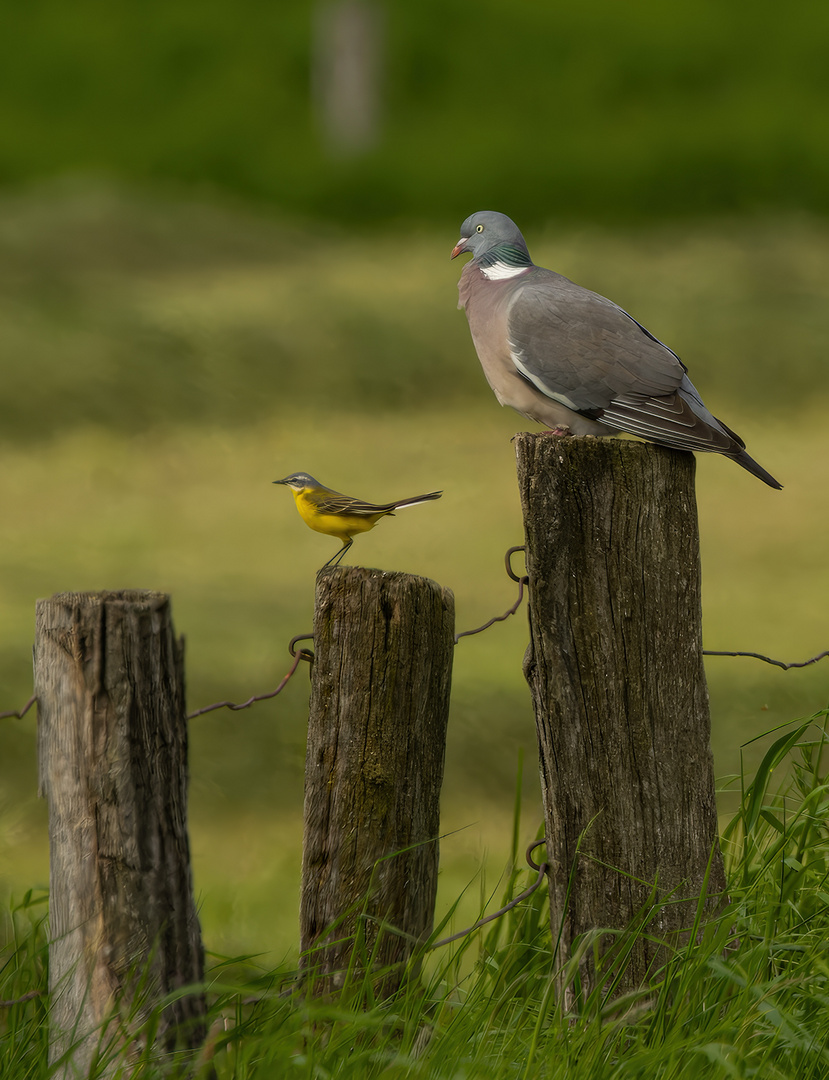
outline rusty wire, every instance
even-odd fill
[[[0,720],[14,718],[23,718],[36,702],[36,695],[32,695],[23,707],[17,711],[8,711],[0,713]]]
[[[820,653],[815,656],[804,661],[788,663],[765,656],[765,655],[753,652],[731,652],[723,651],[703,650],[703,655],[713,656],[734,657],[746,657],[758,659],[771,665],[777,666],[784,670],[796,668],[803,668],[815,663],[829,655],[829,650]]]
[[[39,989],[30,991],[17,998],[5,1000],[0,1000],[0,1008],[7,1009],[45,995],[48,991]]]
[[[305,640],[312,638],[312,633],[294,636],[289,643],[288,650],[295,660],[275,690],[259,695],[253,695],[247,701],[240,703],[233,703],[229,701],[218,702],[200,709],[187,715],[187,719],[190,720],[209,712],[222,708],[227,708],[233,711],[245,709],[260,701],[271,699],[282,691],[296,671],[302,659],[313,663],[314,655],[310,649],[296,649],[295,646],[298,641]]]
[[[513,555],[520,551],[526,553],[525,546],[511,546],[505,554],[506,574],[519,585],[518,597],[514,604],[504,613],[494,617],[475,629],[461,632],[455,635],[455,644],[461,638],[479,633],[487,629],[495,623],[501,621],[516,613],[523,599],[525,587],[529,586],[529,575],[518,576],[512,568],[511,561]],[[824,651],[806,660],[787,663],[756,652],[703,650],[703,655],[710,656],[737,657],[746,657],[753,658],[785,670],[807,667],[829,656],[829,650]]]
[[[217,702],[187,715],[187,719],[193,719],[206,713],[222,708],[237,711],[248,708],[261,701],[271,699],[280,693],[294,674],[301,660],[313,662],[313,652],[309,649],[294,649],[297,642],[314,638],[312,634],[294,636],[289,643],[288,649],[294,661],[286,675],[274,690],[263,694],[251,696],[247,701],[236,703],[228,701]],[[525,592],[529,585],[529,575],[517,575],[512,567],[512,556],[518,552],[526,552],[525,546],[517,545],[507,549],[504,559],[506,572],[509,578],[518,584],[518,595],[514,603],[503,613],[493,617],[479,627],[457,633],[454,638],[456,645],[461,638],[478,634],[515,614],[523,601]],[[703,649],[703,656],[746,657],[756,659],[784,670],[805,668],[829,656],[829,649],[803,661],[785,662],[756,652],[742,651],[721,651]],[[0,719],[23,718],[38,699],[33,695],[20,710],[0,712]]]
[[[502,621],[515,614],[522,602],[525,588],[529,583],[529,577],[525,575],[519,577],[513,570],[511,564],[512,555],[516,552],[525,550],[524,546],[513,546],[508,549],[505,555],[506,574],[519,585],[518,596],[514,604],[502,614],[494,616],[482,625],[474,629],[460,632],[454,637],[455,645],[463,637],[477,634],[487,629],[497,622]]]
[[[546,843],[546,837],[529,845],[525,853],[525,858],[528,865],[538,872],[536,880],[526,889],[497,911],[479,920],[469,927],[450,936],[431,943],[428,947],[429,951],[439,948],[469,935],[483,926],[506,914],[524,900],[530,897],[540,886],[544,878],[549,873],[549,865],[546,861],[537,865],[532,858],[532,852],[538,847]]]

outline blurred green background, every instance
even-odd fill
[[[0,37],[0,710],[19,708],[30,694],[34,600],[58,590],[147,587],[171,592],[177,629],[186,636],[189,707],[270,690],[289,667],[288,639],[311,628],[314,575],[335,544],[302,526],[289,495],[269,481],[303,468],[338,489],[381,501],[442,487],[445,498],[386,522],[354,544],[353,561],[429,575],[456,592],[458,630],[478,625],[513,602],[502,553],[523,540],[510,437],[528,424],[496,404],[482,377],[454,291],[460,267],[448,259],[464,216],[486,206],[508,212],[523,228],[535,259],[616,300],[680,353],[709,406],[747,439],[751,453],[786,485],[777,494],[720,457],[698,460],[706,645],[801,660],[827,647],[829,255],[827,6],[716,3],[554,5],[445,2],[288,4],[33,0],[4,9]],[[295,952],[307,673],[302,669],[279,698],[247,712],[210,714],[191,724],[191,826],[197,885],[208,948],[280,956]],[[509,850],[513,793],[522,754],[526,839],[540,822],[533,723],[520,665],[528,634],[524,612],[457,647],[445,794],[441,904],[475,879],[457,926],[495,886]],[[826,705],[829,663],[787,673],[747,659],[708,660],[717,775],[739,771],[742,744],[775,725]],[[36,800],[35,717],[0,722],[0,890],[20,892],[48,877],[44,806]]]
[[[340,41],[354,41],[355,62],[376,73],[374,118],[352,136],[364,152],[332,154],[319,113],[333,61],[324,22],[333,23],[347,3],[202,0],[35,0],[5,6],[0,54],[0,178],[13,183],[70,169],[114,172],[127,178],[231,191],[292,212],[360,223],[392,217],[459,220],[481,205],[502,206],[525,225],[575,216],[592,221],[774,207],[829,209],[829,147],[825,138],[829,9],[817,0],[802,0],[781,13],[779,3],[757,0],[748,8],[737,0],[637,0],[626,5],[604,0],[585,5],[515,1],[508,10],[495,0],[421,0],[416,4],[367,2],[369,24],[357,14],[340,31]],[[333,94],[363,100],[346,77]]]

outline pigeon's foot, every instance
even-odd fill
[[[550,434],[559,437],[568,436],[572,435],[570,427],[566,425],[557,425],[555,428],[549,429],[541,433]]]

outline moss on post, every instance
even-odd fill
[[[553,935],[560,934],[560,961],[570,960],[582,935],[628,926],[653,902],[653,914],[643,920],[654,940],[640,934],[621,986],[639,986],[664,955],[658,944],[690,928],[703,887],[709,891],[705,909],[710,911],[725,887],[718,840],[708,698],[702,655],[700,562],[693,455],[630,441],[521,434],[516,438],[518,476],[525,522],[531,642],[524,662],[536,716],[548,844]],[[595,984],[589,949],[580,971],[583,988]]]
[[[304,971],[317,977],[317,993],[341,988],[348,968],[361,973],[376,969],[382,972],[376,991],[385,995],[394,991],[417,944],[429,935],[433,922],[438,866],[439,811],[454,641],[454,600],[451,592],[426,579],[400,573],[349,567],[324,570],[318,575],[314,627],[314,653],[305,781],[304,833],[300,923]]]

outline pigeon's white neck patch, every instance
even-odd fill
[[[490,280],[499,280],[508,279],[525,273],[531,268],[526,266],[517,266],[506,263],[499,260],[487,266],[480,266],[481,272]]]

